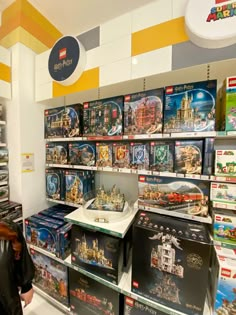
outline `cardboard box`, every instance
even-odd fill
[[[213,230],[214,228],[213,234],[214,240],[219,241],[226,244],[231,244],[236,245],[236,211],[221,209],[214,209],[213,218],[214,223],[213,226]]]
[[[229,209],[236,210],[236,184],[231,184],[227,182],[223,183],[213,182],[211,184],[211,192],[210,197],[211,201],[218,203],[222,205],[225,205],[227,209]]]
[[[63,175],[62,170],[56,169],[46,169],[46,193],[46,197],[51,199],[58,200],[64,200],[63,192],[64,190],[64,186]]]
[[[236,150],[232,150],[231,149],[227,150],[216,150],[215,153],[215,175],[218,176],[236,176]]]
[[[154,171],[163,172],[174,172],[174,157],[175,147],[174,142],[168,141],[151,141],[150,144],[150,170]]]
[[[232,77],[227,77],[224,81],[222,88],[222,94],[221,113],[222,130],[229,131],[236,131],[236,105],[235,107],[236,101],[236,76],[230,76]]]
[[[73,143],[69,143],[69,164],[72,165],[78,165],[93,166],[95,165],[96,155],[96,147],[95,143],[89,142],[75,142]]]
[[[113,149],[112,154],[113,152],[112,159],[113,164],[112,166],[116,168],[129,168],[130,164],[129,145],[130,144],[125,142],[121,143],[114,142],[113,145]]]
[[[68,162],[68,144],[64,142],[65,143],[61,143],[49,142],[50,143],[46,143],[46,163],[51,164],[67,164]]]
[[[145,170],[149,170],[149,143],[147,142],[143,143],[135,142],[131,142],[130,145],[130,168],[132,169]]]
[[[133,299],[133,298],[125,296],[124,309],[124,315],[163,315],[166,314],[162,312],[138,301]]]
[[[99,142],[97,143],[96,144],[96,166],[99,167],[112,167],[112,143],[105,143]]]

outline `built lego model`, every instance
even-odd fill
[[[91,143],[78,143],[74,142],[76,143],[70,143],[69,146],[69,163],[72,165],[77,165],[94,166],[95,164],[96,151],[96,147],[95,144]]]
[[[236,176],[236,150],[216,150],[215,153],[215,175],[218,176]]]
[[[113,167],[124,168],[129,168],[130,163],[129,148],[129,143],[113,143]]]
[[[165,99],[164,122],[164,133],[175,132],[205,131],[215,130],[215,110],[216,88],[216,80],[209,81],[205,81],[167,87],[165,89]]]

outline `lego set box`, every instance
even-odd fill
[[[0,163],[3,163],[8,162],[8,158],[9,158],[8,154],[8,150],[3,148],[1,148],[0,151]]]
[[[69,279],[70,287],[69,291],[70,295],[70,302],[71,310],[73,315],[122,315],[122,308],[120,304],[122,303],[122,296],[117,292],[91,278],[88,277],[76,271],[69,267]]]
[[[13,221],[21,217],[22,217],[22,204],[16,202],[10,201],[0,202],[0,219],[8,220]]]
[[[123,134],[123,118],[124,100],[123,96],[119,96],[110,98],[83,103],[83,109],[84,132],[84,136],[118,136]]]
[[[221,243],[230,244],[236,245],[236,211],[221,209],[214,209],[213,222],[214,220],[213,227],[213,236],[216,241],[220,241]]]
[[[190,179],[174,178],[164,178],[153,176],[139,175],[138,189],[139,191],[139,198],[138,202],[139,206],[147,206],[157,210],[169,210],[167,211],[183,214],[190,214],[194,216],[202,216],[204,217],[208,215],[208,211],[209,205],[208,206],[209,196],[209,183],[206,181],[202,181]]]
[[[59,262],[32,249],[30,251],[32,259],[34,263],[35,269],[35,276],[33,281],[35,285],[50,296],[57,300],[64,305],[69,306],[68,282],[68,268]]]
[[[73,225],[72,228],[72,242],[71,246],[72,258],[71,260],[73,264],[78,266],[92,273],[113,283],[118,284],[122,274],[123,260],[123,244],[122,239],[117,238],[100,232],[92,231],[79,226]]]
[[[124,315],[162,315],[166,314],[164,313],[159,310],[153,308],[138,301],[133,299],[133,298],[125,296],[124,307]]]
[[[124,135],[150,134],[162,133],[162,121],[163,105],[163,101],[164,89],[160,88],[147,91],[138,92],[133,94],[125,95],[124,100]]]
[[[165,98],[164,121],[164,133],[193,132],[215,131],[215,116],[217,81],[215,80],[211,80],[209,81],[197,82],[171,86],[165,88]]]
[[[60,138],[64,137],[69,138],[82,136],[82,125],[83,121],[82,117],[83,113],[82,104],[75,104],[73,105],[65,106],[61,107],[48,109],[44,111],[45,138]]]
[[[112,152],[113,154],[112,159],[113,163],[112,166],[116,168],[129,168],[130,164],[129,147],[129,143],[124,142],[122,143],[113,143],[113,148]]]
[[[138,214],[134,223],[133,232],[133,247],[132,278],[131,288],[132,292],[143,296],[148,299],[166,306],[188,314],[197,315],[203,314],[208,284],[208,270],[209,272],[211,242],[205,225],[198,223],[191,223],[187,221],[159,215],[153,213],[140,211]],[[142,255],[139,254],[142,247]]]
[[[215,175],[218,176],[236,176],[236,150],[232,150],[228,149],[230,150],[216,150],[215,153]]]
[[[174,152],[175,150],[174,143],[169,141],[153,141],[151,142],[150,143],[150,170],[154,171],[163,172],[173,172],[174,170]]]
[[[215,139],[213,138],[205,138],[204,144],[203,163],[203,168],[202,173],[205,175],[212,175],[214,170],[214,165],[215,151],[214,147]]]
[[[148,142],[144,143],[131,142],[130,145],[130,168],[133,169],[144,170],[148,170],[149,168],[149,144]]]
[[[96,166],[99,167],[112,167],[112,143],[96,143]]]
[[[46,169],[46,197],[51,199],[58,200],[63,200],[63,193],[62,193],[64,188],[63,187],[63,175],[62,170],[56,169]]]
[[[188,174],[201,174],[202,172],[202,163],[203,141],[201,140],[196,140],[194,141],[176,141],[175,144],[175,172],[179,173]]]
[[[211,201],[221,204],[224,206],[226,205],[227,209],[229,209],[236,210],[236,186],[235,184],[225,183],[220,183],[212,182],[211,185],[211,192],[210,197]]]
[[[66,143],[60,143],[48,142],[50,143],[46,143],[46,163],[51,164],[67,164],[68,160],[68,144]]]
[[[0,186],[0,202],[8,200],[9,196],[9,186],[5,185],[7,186]]]
[[[69,164],[74,165],[78,165],[93,166],[95,165],[96,153],[96,147],[95,143],[89,142],[88,143],[82,142],[75,142],[69,144]]]

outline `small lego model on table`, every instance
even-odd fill
[[[112,144],[110,143],[96,143],[96,166],[101,167],[112,167]]]
[[[150,170],[154,171],[165,172],[173,172],[174,170],[174,165],[173,167],[174,161],[174,144],[173,142],[163,141],[152,141],[150,144]]]
[[[74,165],[78,165],[93,166],[95,165],[96,151],[96,147],[94,143],[90,143],[80,142],[79,143],[75,142],[76,143],[70,143],[69,146],[69,164]]]
[[[236,176],[236,150],[216,150],[215,153],[215,175],[218,176]]]
[[[122,168],[129,168],[130,164],[129,147],[129,143],[125,143],[125,142],[123,143],[113,143],[113,167]]]

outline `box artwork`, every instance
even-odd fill
[[[166,314],[164,313],[159,310],[153,308],[138,301],[130,297],[125,297],[124,314],[125,315],[162,315]]]
[[[96,143],[96,166],[101,167],[112,167],[112,144],[110,143]]]
[[[118,284],[122,273],[123,259],[123,244],[122,239],[111,236],[100,232],[92,231],[86,229],[80,226],[72,225],[72,242],[71,246],[72,256],[72,263],[98,276],[116,284]]]
[[[152,207],[155,209],[166,210],[177,213],[183,214],[187,213],[188,214],[199,216],[208,216],[209,185],[209,183],[205,181],[180,179],[170,178],[162,178],[154,176],[150,176],[140,175],[138,184],[139,194],[139,200],[138,202],[140,206],[147,206]]]
[[[203,169],[202,173],[205,175],[211,175],[213,174],[214,166],[214,160],[215,154],[214,145],[215,139],[213,138],[205,138],[204,145],[203,163]]]
[[[119,293],[102,284],[97,281],[86,276],[76,271],[69,267],[70,298],[70,302],[71,310],[73,315],[117,315],[121,314],[120,309],[120,298],[121,298]]]
[[[191,224],[187,221],[169,217],[163,216],[148,212],[139,212],[134,223],[133,238],[133,253],[131,290],[135,293],[143,296],[148,299],[185,313],[194,315],[203,313],[208,284],[208,274],[210,259],[210,240],[205,225],[198,223]],[[142,255],[140,255],[140,249],[142,249]]]
[[[236,212],[231,210],[219,209],[215,209],[214,211],[214,215],[213,220],[214,218],[214,223],[213,227],[214,229],[214,233],[213,235],[215,240],[223,243],[230,244],[236,244]]]
[[[62,192],[63,190],[63,182],[62,171],[57,169],[46,169],[46,194],[47,198],[50,198],[56,200],[63,200]]]
[[[163,97],[164,91],[162,88],[126,95],[124,98],[124,134],[129,135],[145,134],[149,134],[162,133],[162,127]]]
[[[236,186],[235,184],[225,183],[213,183],[212,181],[211,186],[211,201],[216,202],[217,202],[228,205],[227,206],[227,210],[228,209],[236,210]]]
[[[115,136],[123,134],[123,113],[124,101],[123,96],[117,96],[117,97],[87,102],[83,104],[84,108],[83,118],[84,124],[84,136]]]
[[[35,276],[33,282],[38,287],[50,296],[67,306],[69,306],[68,289],[68,272],[67,267],[57,261],[42,254],[36,251],[31,249],[30,251],[32,259],[34,263],[35,267]]]
[[[65,114],[64,112],[65,117],[63,117],[63,122],[62,126],[63,132],[63,137],[65,137],[69,138],[82,136],[83,130],[83,105],[81,104],[72,104],[74,105],[69,105],[65,107]]]
[[[66,170],[65,172],[64,170],[65,184],[65,200],[76,204],[82,204],[83,202],[83,196],[88,192],[87,187],[88,189],[88,180],[86,171]]]
[[[215,120],[216,94],[217,80],[211,80],[209,81],[205,81],[185,84],[166,87],[165,90],[165,99],[164,122],[164,133],[187,132],[193,132],[210,131],[215,130]]]
[[[194,141],[176,141],[175,144],[175,172],[179,173],[188,174],[201,174],[202,172],[202,159],[203,145],[203,141],[201,140],[198,140]]]
[[[68,160],[67,155],[68,157],[68,144],[66,143],[56,143],[50,142],[46,144],[46,163],[51,164],[67,164]]]
[[[77,142],[73,143],[69,143],[69,164],[74,165],[78,165],[93,166],[95,165],[96,151],[96,146],[95,144],[91,142],[88,143],[82,142],[75,143]]]
[[[112,157],[113,163],[113,167],[122,168],[129,168],[130,164],[129,147],[129,143],[125,143],[113,143],[113,159]]]
[[[226,78],[223,84],[222,91],[222,102],[220,107],[221,113],[222,130],[229,131],[236,131],[236,110],[235,106],[236,102],[236,77],[235,76]]]
[[[148,170],[149,168],[149,143],[139,143],[131,142],[130,145],[130,167],[131,169]]]
[[[236,150],[216,150],[215,153],[215,175],[218,176],[236,176]]]
[[[150,170],[154,171],[165,172],[173,172],[174,170],[174,165],[173,167],[174,161],[174,144],[173,142],[163,141],[152,141],[150,144]]]

